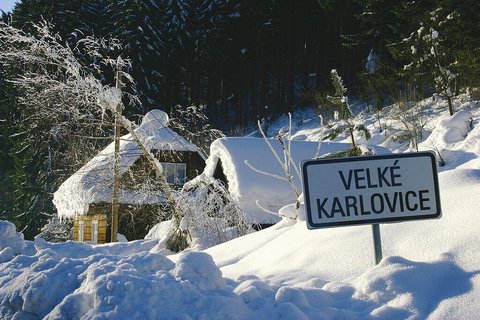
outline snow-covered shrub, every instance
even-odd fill
[[[435,140],[437,143],[437,147],[445,147],[445,145],[458,142],[464,140],[468,133],[471,129],[470,123],[473,116],[468,110],[463,110],[450,117],[445,118],[439,121],[431,135],[431,139],[429,141]]]
[[[201,177],[201,179],[196,179],[186,184],[183,189],[174,192],[177,211],[182,213],[180,220],[175,216],[154,226],[147,235],[145,239],[160,239],[159,244],[156,249],[161,251],[166,249],[172,252],[179,252],[189,247],[197,249],[204,249],[225,242],[254,231],[252,223],[231,196],[222,183],[213,178]]]
[[[41,231],[35,238],[41,238],[47,241],[52,242],[65,242],[69,240],[73,240],[73,225],[72,221],[68,220],[61,220],[56,217],[51,218],[47,224],[43,227]]]
[[[406,138],[410,141],[410,147],[418,152],[418,145],[423,137],[424,129],[427,123],[428,118],[424,110],[424,106],[417,104],[415,100],[415,91],[412,89],[399,94],[396,106],[391,110],[390,116],[395,120],[399,121],[402,125],[404,130],[402,134],[397,134],[397,138],[394,139],[402,140]]]
[[[189,234],[192,247],[199,248],[207,248],[233,239],[240,236],[253,232],[252,224],[221,182],[212,178],[209,179],[205,178],[197,180],[192,184],[187,184],[184,189],[176,194],[176,203],[180,207],[183,217],[179,224],[179,229]]]

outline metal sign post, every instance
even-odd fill
[[[399,222],[401,221],[438,218],[441,216],[440,201],[435,156],[429,152],[330,159],[322,159],[306,161],[302,164],[305,204],[307,216],[307,225],[309,229],[368,224],[373,224],[372,229],[375,247],[376,264],[382,259],[379,223]]]
[[[374,247],[375,263],[379,264],[383,257],[382,250],[380,228],[379,224],[373,224],[372,227],[372,231]]]

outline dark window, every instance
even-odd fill
[[[184,163],[172,163],[162,162],[161,164],[164,171],[164,175],[166,179],[167,183],[175,185],[183,185],[186,181],[186,164]]]

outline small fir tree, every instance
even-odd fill
[[[339,119],[345,121],[350,136],[352,147],[352,154],[356,154],[358,149],[355,140],[354,135],[354,131],[355,127],[353,121],[353,115],[348,101],[348,97],[345,96],[347,89],[344,85],[342,79],[338,73],[336,69],[331,69],[331,78],[335,91],[334,96],[328,96],[328,100],[332,103],[339,108]]]
[[[401,45],[410,46],[403,51],[409,53],[410,57],[410,63],[404,66],[404,71],[408,73],[413,73],[415,78],[423,74],[433,76],[433,81],[438,94],[447,101],[450,116],[454,114],[453,103],[453,99],[455,95],[457,75],[454,68],[455,64],[458,64],[457,58],[449,53],[449,48],[445,44],[446,35],[442,32],[455,16],[455,13],[448,13],[442,8],[437,8],[431,12],[425,20],[416,31],[412,32],[409,37],[402,40]]]

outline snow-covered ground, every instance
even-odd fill
[[[465,101],[457,104],[458,114],[448,119],[445,102],[429,99],[422,102],[427,120],[419,150],[438,150],[446,164],[439,169],[442,212],[442,219],[381,225],[383,260],[375,266],[370,225],[314,230],[307,230],[303,216],[296,220],[286,218],[271,228],[236,239],[201,252],[190,251],[168,256],[159,253],[158,240],[99,245],[72,242],[53,244],[41,240],[25,241],[10,222],[0,222],[0,318],[31,319],[76,319],[83,318],[120,319],[371,319],[474,319],[480,314],[480,206],[480,109],[477,103]],[[395,117],[386,116],[383,120],[386,130],[379,131],[374,114],[362,113],[356,119],[364,121],[372,136],[368,143],[386,147],[394,152],[410,151],[408,143],[392,136],[401,134],[401,125]],[[315,140],[322,135],[314,112],[305,111],[294,116],[294,139]],[[271,134],[285,124],[285,120],[270,125]],[[348,136],[339,135],[334,141],[348,142]]]

